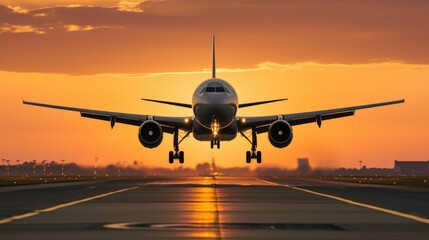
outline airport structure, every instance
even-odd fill
[[[297,161],[298,165],[297,168],[297,172],[301,175],[306,175],[310,173],[311,172],[311,168],[309,163],[309,159],[307,158],[298,158]]]
[[[401,161],[395,160],[394,167],[393,171],[398,172],[401,174],[429,174],[429,160],[425,161]]]

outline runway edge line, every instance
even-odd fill
[[[70,206],[89,201],[105,197],[111,195],[139,188],[141,186],[133,186],[135,187],[131,187],[110,192],[78,200],[66,203],[61,204],[46,208],[37,210],[35,210],[32,212],[21,214],[6,218],[0,219],[0,224],[5,224],[13,221],[31,217],[35,216],[39,214],[53,211]]]
[[[429,224],[429,219],[427,218],[417,216],[410,214],[405,213],[394,210],[389,209],[380,207],[351,200],[339,197],[332,195],[322,193],[298,187],[290,186],[285,184],[281,184],[264,180],[257,178],[260,181],[273,185],[280,186],[293,189],[320,196],[337,200],[346,203],[378,211],[405,218],[416,221],[422,223]]]

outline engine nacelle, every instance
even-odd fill
[[[289,145],[293,139],[293,135],[292,128],[289,123],[283,120],[277,120],[271,124],[268,130],[268,135],[270,143],[275,147],[279,148],[283,148]]]
[[[163,131],[161,126],[155,121],[151,120],[146,120],[148,121],[143,122],[139,129],[139,132],[138,137],[141,144],[145,147],[150,148],[154,148],[160,145],[163,139]]]

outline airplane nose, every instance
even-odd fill
[[[196,115],[201,122],[203,122],[206,127],[210,127],[211,122],[212,123],[214,117],[219,123],[221,128],[224,126],[228,125],[234,117],[235,115],[235,109],[233,105],[217,104],[203,104],[196,106],[195,110],[196,114]]]
[[[222,93],[207,93],[205,96],[206,103],[226,103],[226,102],[228,99],[226,94]]]

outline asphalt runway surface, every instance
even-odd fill
[[[222,239],[426,239],[429,234],[429,189],[421,188],[380,186],[320,181],[308,179],[233,177],[195,177],[191,178],[107,180],[27,186],[5,187],[0,188],[0,239],[45,239],[74,239]]]

